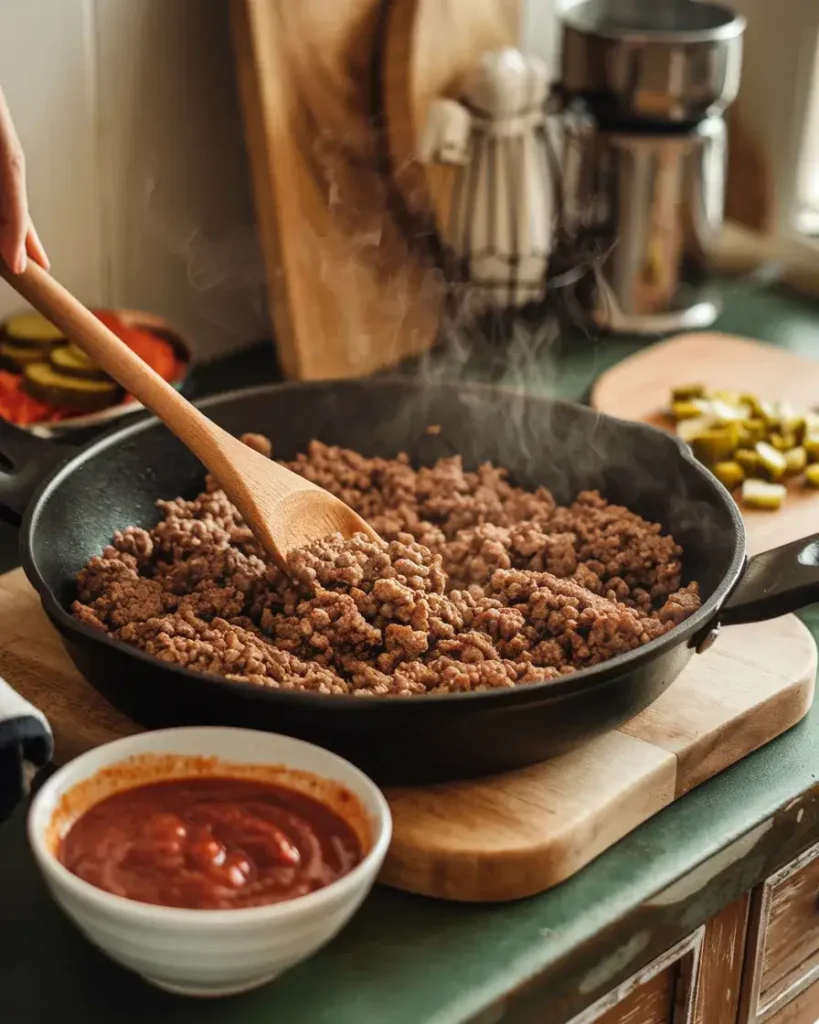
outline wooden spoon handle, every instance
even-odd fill
[[[214,439],[229,436],[200,412],[140,358],[67,290],[30,258],[23,274],[14,274],[0,259],[0,275],[28,302],[55,325],[102,369],[160,419],[214,472],[219,472],[212,464]]]

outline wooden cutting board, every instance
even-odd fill
[[[591,405],[600,411],[617,417],[666,425],[662,410],[668,406],[672,386],[695,382],[702,383],[708,388],[726,388],[754,393],[767,400],[789,400],[796,408],[819,409],[819,363],[764,343],[737,336],[713,332],[701,332],[680,335],[653,345],[622,361],[599,377],[592,390]],[[786,502],[777,512],[743,509],[750,554],[819,532],[819,492],[803,488],[797,484],[790,487]]]
[[[394,215],[391,187],[383,165],[382,140],[376,110],[380,105],[372,67],[378,61],[382,4],[377,0],[231,0],[236,70],[257,211],[258,230],[266,267],[268,300],[281,367],[288,378],[313,380],[362,376],[424,351],[436,341],[443,283],[422,240],[408,235]]]
[[[728,628],[710,651],[695,658],[680,678],[656,703],[626,725],[565,756],[525,769],[479,780],[435,786],[394,788],[387,791],[394,820],[394,838],[380,880],[387,885],[433,897],[462,901],[506,901],[532,895],[565,880],[660,809],[798,722],[809,709],[813,696],[817,662],[816,647],[807,629],[792,615],[771,623]],[[0,665],[6,680],[47,715],[54,731],[58,764],[98,745],[140,730],[138,726],[110,706],[74,669],[21,569],[0,577]]]

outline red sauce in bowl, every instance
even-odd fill
[[[351,871],[363,858],[361,844],[351,825],[329,808],[301,792],[256,780],[224,777],[195,777],[148,783],[108,796],[82,814],[66,833],[58,849],[59,860],[74,874],[102,890],[145,903],[193,909],[225,909],[258,906],[292,899],[326,886]]]

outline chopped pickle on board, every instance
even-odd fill
[[[794,475],[803,472],[807,463],[807,457],[804,447],[798,446],[785,451],[786,471],[787,475]]]
[[[677,421],[694,419],[700,417],[704,411],[700,403],[695,400],[680,400],[672,403],[672,414]]]
[[[738,443],[738,428],[735,423],[722,426],[709,428],[701,433],[690,442],[693,451],[698,460],[710,466],[717,462],[729,459],[736,450]]]
[[[786,489],[784,485],[756,479],[748,479],[743,483],[741,495],[742,500],[747,507],[774,511],[780,508],[786,495]]]
[[[807,436],[802,443],[809,463],[819,463],[819,436]]]
[[[672,387],[669,411],[674,421],[676,435],[691,447],[693,453],[731,492],[742,486],[737,499],[748,507],[770,509],[779,508],[786,498],[788,481],[804,476],[804,485],[819,488],[819,411],[796,408],[790,400],[776,400],[727,388],[711,390],[700,384],[693,383]]]
[[[745,472],[742,466],[736,461],[723,461],[717,463],[713,468],[713,473],[722,484],[729,490],[733,490],[742,483],[745,477]]]
[[[772,481],[779,481],[785,474],[787,466],[785,457],[783,453],[772,445],[763,441],[756,444],[755,450],[759,458],[760,465],[766,472]]]
[[[747,476],[759,476],[760,461],[755,450],[747,448],[738,448],[734,454],[734,459],[743,469]]]
[[[672,402],[686,402],[690,400],[704,397],[705,393],[705,385],[693,383],[695,384],[679,385],[672,388]]]

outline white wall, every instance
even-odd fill
[[[0,76],[27,156],[30,199],[35,221],[53,264],[53,273],[88,304],[140,307],[167,317],[194,337],[204,358],[246,345],[269,332],[264,295],[262,261],[254,236],[252,197],[234,81],[226,0],[0,0]],[[550,60],[555,46],[553,0],[525,0],[524,45]],[[0,317],[20,306],[13,292],[0,288]]]
[[[783,0],[782,4],[769,0],[731,0],[731,5],[746,17],[748,23],[744,40],[744,59],[740,100],[743,121],[761,145],[771,166],[776,204],[775,229],[787,235],[792,229],[794,213],[798,203],[800,159],[804,152],[809,117],[816,118],[816,111],[809,108],[815,71],[819,57],[819,0]]]
[[[203,357],[253,341],[268,332],[260,257],[254,237],[252,200],[233,75],[226,2],[215,0],[3,0],[0,4],[0,78],[26,151],[31,207],[56,275],[86,302],[144,308],[168,317],[195,337]],[[12,291],[0,290],[0,316],[20,305]]]

